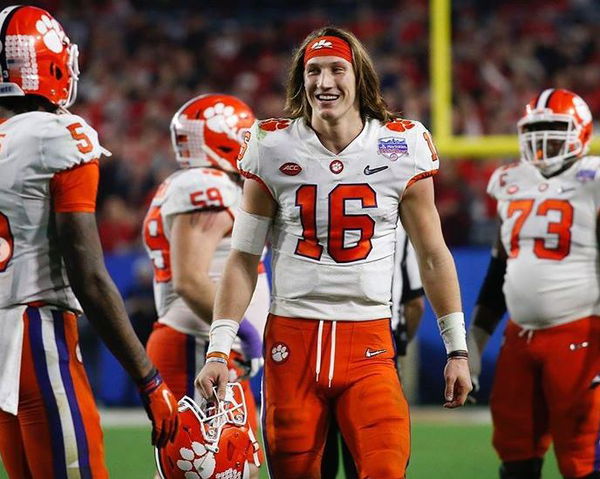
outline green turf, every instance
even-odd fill
[[[413,441],[411,458],[407,476],[410,479],[430,479],[434,478],[455,479],[495,479],[498,462],[490,444],[491,427],[487,425],[459,425],[413,424],[412,433]],[[148,444],[149,430],[145,428],[110,428],[105,431],[106,456],[112,479],[152,479],[154,464],[151,448]],[[544,467],[544,479],[560,479],[554,458],[549,456]],[[0,464],[0,479],[6,479],[7,475]],[[263,470],[260,479],[267,478],[267,473]],[[339,474],[337,479],[343,479],[344,475]]]

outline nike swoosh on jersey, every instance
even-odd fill
[[[364,170],[364,174],[367,175],[371,175],[379,172],[384,170],[388,168],[388,165],[383,166],[371,169],[369,165],[367,165]]]
[[[370,358],[384,353],[388,351],[386,349],[372,350],[370,348],[366,348],[368,349],[365,352],[365,356],[368,358]]]

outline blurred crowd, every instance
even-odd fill
[[[169,137],[169,121],[177,108],[191,97],[208,91],[235,94],[252,106],[259,118],[283,116],[284,86],[292,49],[314,28],[333,23],[350,29],[365,43],[375,60],[389,106],[404,116],[430,124],[429,55],[429,9],[427,0],[402,0],[365,2],[342,0],[328,2],[304,1],[302,10],[273,1],[239,2],[224,0],[217,2],[105,0],[71,2],[51,0],[37,3],[56,14],[80,49],[81,79],[79,97],[73,111],[85,117],[99,132],[102,144],[114,154],[103,160],[98,214],[102,243],[107,252],[121,251],[139,247],[141,222],[149,200],[158,184],[176,168]],[[600,3],[589,0],[519,1],[453,0],[453,133],[468,135],[513,133],[524,104],[541,89],[549,86],[573,89],[587,101],[595,117],[600,118],[600,38],[595,33],[600,25]],[[489,244],[494,228],[494,205],[486,199],[485,188],[489,175],[498,164],[516,158],[491,158],[486,161],[466,159],[444,162],[436,179],[437,201],[449,245]]]

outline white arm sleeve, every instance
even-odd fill
[[[267,239],[267,236],[272,220],[271,218],[248,213],[241,209],[237,211],[232,234],[232,241],[231,245],[234,249],[254,255],[261,256]]]

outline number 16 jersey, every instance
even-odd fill
[[[386,123],[373,119],[367,119],[361,132],[341,153],[335,154],[326,149],[303,119],[282,119],[256,122],[249,134],[238,165],[243,175],[259,182],[273,198],[278,206],[272,227],[272,294],[271,313],[280,316],[333,320],[367,320],[391,317],[391,287],[395,247],[395,233],[401,197],[412,182],[436,174],[439,162],[429,134],[420,123],[401,119]]]

